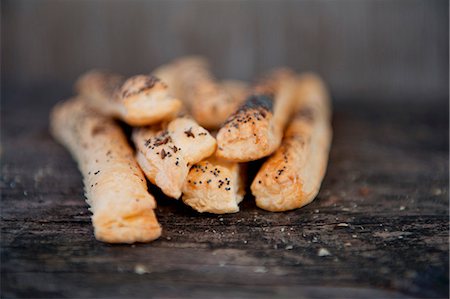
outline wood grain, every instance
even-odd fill
[[[109,1],[5,0],[1,2],[2,58],[2,76],[6,82],[17,86],[53,82],[60,84],[72,83],[81,73],[95,67],[106,68],[128,75],[146,73],[180,55],[201,54],[210,59],[216,76],[248,80],[270,68],[287,65],[299,71],[310,70],[319,72],[331,86],[334,93],[342,100],[356,94],[365,99],[389,98],[396,100],[448,97],[449,5],[446,0],[369,0],[313,1],[309,0],[221,1],[195,0]]]
[[[287,298],[317,297],[324,298],[361,298],[448,297],[448,227],[448,102],[435,102],[426,106],[412,101],[408,106],[382,100],[363,104],[357,100],[336,101],[334,109],[334,139],[328,171],[320,194],[313,203],[299,210],[283,213],[270,213],[257,208],[250,196],[243,200],[240,213],[227,215],[200,215],[179,202],[166,198],[154,188],[150,188],[158,201],[157,214],[163,228],[163,236],[152,244],[122,245],[108,245],[95,241],[83,195],[81,177],[69,154],[50,138],[48,131],[48,113],[52,104],[71,91],[54,87],[43,89],[22,89],[3,94],[4,104],[2,108],[1,245],[1,297],[24,298],[86,297],[105,298],[156,297],[219,298],[229,297],[266,298],[277,296]],[[329,256],[318,256],[321,247],[329,252]],[[258,168],[254,162],[251,173]]]

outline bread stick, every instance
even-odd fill
[[[158,127],[154,126],[137,128],[133,131],[132,138],[137,150],[137,160],[147,177],[152,183],[156,185],[167,195],[174,198],[180,198],[183,185],[191,166],[213,154],[216,148],[216,141],[206,130],[198,125],[195,121],[188,117],[178,117],[166,126]]]
[[[209,65],[206,60],[200,57],[186,57],[177,60],[154,71],[154,74],[163,80],[168,82],[172,94],[184,101],[190,113],[199,124],[208,129],[216,129],[220,127],[230,114],[231,115],[237,109],[244,99],[243,93],[247,89],[244,83],[236,81],[226,81],[222,83],[218,82],[210,72]]]
[[[51,113],[51,130],[54,137],[69,150],[76,161],[83,176],[86,197],[92,213],[92,220],[95,236],[98,240],[110,243],[123,243],[146,242],[156,239],[161,235],[161,228],[157,221],[154,211],[156,204],[154,198],[148,193],[145,179],[134,158],[133,153],[121,129],[111,120],[96,113],[89,109],[84,101],[78,98],[69,100],[56,106]]]
[[[206,212],[218,214],[229,213],[234,213],[239,211],[239,204],[242,200],[245,194],[244,177],[244,173],[242,167],[239,163],[231,162],[218,158],[214,155],[194,165],[190,170],[184,185],[182,198],[183,202],[199,212]]]
[[[181,107],[181,102],[168,94],[168,89],[167,85],[154,76],[140,75],[134,76],[128,79],[116,74],[94,70],[85,74],[79,78],[76,84],[76,89],[83,99],[85,99],[90,107],[105,115],[119,118],[130,125],[135,126],[149,125],[165,120],[174,118],[177,114]]]
[[[299,81],[297,94],[298,102],[296,114],[287,129],[281,146],[263,165],[251,185],[251,190],[256,199],[257,206],[268,211],[284,211],[299,208],[311,202],[317,195],[326,170],[332,134],[330,122],[330,110],[329,97],[324,84],[317,76],[310,74],[302,76]]]
[[[229,117],[225,123],[220,129],[217,136],[218,149],[217,156],[231,161],[240,162],[245,162],[259,159],[269,155],[275,151],[280,145],[285,127],[292,113],[293,108],[295,104],[295,83],[294,76],[289,71],[282,70],[272,73],[272,76],[261,84],[254,88],[254,94],[249,97],[246,101],[233,115]]]

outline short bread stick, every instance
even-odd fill
[[[240,162],[244,162],[256,160],[269,155],[275,151],[279,146],[282,140],[283,132],[292,112],[295,102],[295,81],[292,73],[285,70],[280,70],[273,73],[269,78],[259,85],[254,88],[254,92],[238,110],[228,118],[217,134],[218,149],[217,156],[231,161]]]
[[[188,117],[178,117],[166,125],[135,128],[132,135],[132,138],[137,150],[137,160],[142,169],[149,180],[160,188],[166,195],[175,198],[181,197],[182,188],[191,166],[213,154],[216,148],[216,140],[210,135],[208,131],[201,127],[192,119]]]
[[[244,177],[244,172],[240,163],[231,162],[218,158],[214,155],[194,165],[190,170],[183,188],[183,202],[199,212],[206,212],[218,214],[231,213],[239,212],[239,204],[242,200],[245,194]]]
[[[175,117],[181,108],[181,102],[169,95],[167,85],[157,78],[150,75],[140,75],[134,76],[128,79],[116,74],[95,70],[85,74],[79,78],[76,84],[76,89],[90,107],[105,115],[119,118],[130,125],[135,126],[140,126],[153,124],[165,120],[171,119]]]
[[[134,158],[133,152],[120,128],[111,120],[96,113],[89,109],[84,101],[78,98],[58,104],[51,113],[51,130],[54,137],[69,150],[76,161],[83,176],[86,197],[92,213],[92,221],[96,238],[101,241],[112,243],[122,243],[149,242],[161,236],[161,228],[157,221],[154,211],[156,204],[154,198],[148,193],[145,179]]]

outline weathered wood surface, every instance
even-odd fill
[[[406,297],[448,297],[448,191],[448,102],[435,102],[431,105],[411,103],[407,105],[383,102],[346,101],[335,106],[334,121],[334,139],[328,171],[319,196],[313,203],[299,210],[285,213],[269,213],[256,208],[250,195],[244,200],[241,213],[221,216],[197,214],[181,203],[165,198],[152,188],[158,200],[157,214],[164,229],[162,238],[150,244],[124,245],[110,245],[97,242],[94,238],[83,194],[80,174],[68,153],[52,140],[48,132],[48,111],[55,101],[69,91],[58,92],[53,89],[25,90],[3,94],[2,128],[1,227],[1,292],[3,297],[90,297],[103,298],[124,297],[178,297],[201,298],[240,297],[260,298],[271,297],[373,298]],[[329,251],[329,256],[318,256],[321,247]]]

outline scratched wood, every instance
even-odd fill
[[[299,210],[283,213],[272,213],[257,209],[250,195],[243,201],[241,213],[226,215],[198,214],[181,203],[164,197],[153,187],[149,188],[158,200],[157,216],[164,229],[162,238],[150,244],[124,245],[108,245],[94,240],[88,210],[83,198],[81,178],[75,164],[65,149],[53,141],[48,132],[48,111],[55,101],[70,94],[70,88],[42,88],[3,91],[2,123],[1,232],[1,296],[7,298],[93,297],[97,298],[164,297],[209,298],[231,297],[264,298],[277,296],[282,297],[361,298],[448,297],[448,289],[448,105],[446,101],[435,101],[428,105],[413,102],[406,106],[392,102],[363,102],[350,99],[334,106],[334,138],[328,172],[318,198],[311,204]]]

